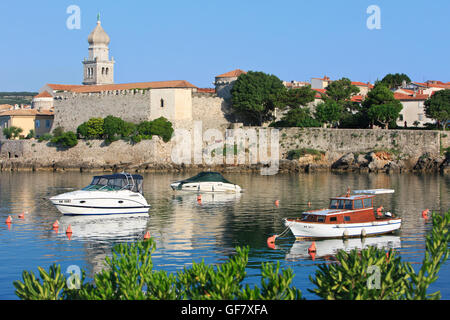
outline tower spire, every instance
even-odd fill
[[[98,12],[97,17],[97,23],[100,23],[100,12]]]

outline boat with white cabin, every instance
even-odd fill
[[[125,172],[116,174],[98,176],[94,176],[92,182],[87,186],[80,190],[69,192],[54,196],[49,199],[56,208],[64,215],[103,215],[126,214],[148,214],[150,207],[143,195],[143,177],[140,175],[133,175]]]
[[[170,186],[174,190],[186,191],[197,192],[233,192],[238,193],[242,191],[240,186],[232,183],[223,177],[221,173],[215,172],[202,172],[190,178],[183,180],[173,182]]]
[[[375,211],[373,201],[376,195],[394,193],[393,189],[372,189],[368,190],[359,190],[355,191],[351,194],[349,189],[346,195],[331,198],[329,208],[307,211],[302,213],[301,217],[295,218],[284,218],[285,227],[289,227],[294,236],[298,239],[340,238],[361,237],[391,233],[397,230],[401,227],[402,219],[389,212],[382,213],[381,207]]]

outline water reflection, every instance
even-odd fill
[[[326,260],[333,259],[339,250],[344,250],[348,252],[354,249],[361,250],[370,246],[376,247],[380,249],[387,249],[387,250],[401,247],[401,240],[400,236],[390,235],[363,238],[339,239],[331,239],[315,241],[316,250],[315,259],[320,258]],[[308,249],[311,245],[313,241],[295,241],[286,256],[286,260],[293,261],[301,259],[310,259],[312,256],[308,253]]]
[[[315,265],[339,249],[361,248],[372,244],[386,248],[395,247],[402,257],[411,262],[422,262],[425,245],[424,240],[432,226],[421,218],[421,213],[426,207],[434,211],[445,212],[450,209],[450,177],[436,174],[419,175],[353,174],[318,173],[314,174],[282,174],[274,176],[261,176],[257,174],[224,174],[226,178],[243,187],[245,192],[241,194],[203,194],[200,203],[196,194],[175,192],[170,189],[170,182],[193,176],[188,173],[162,173],[144,174],[144,195],[151,206],[149,215],[144,217],[63,217],[46,198],[86,186],[92,180],[92,174],[75,172],[57,173],[48,172],[22,173],[0,172],[0,218],[3,222],[10,214],[14,220],[9,230],[5,224],[0,230],[0,298],[14,298],[13,281],[20,278],[22,270],[36,270],[37,266],[47,267],[54,262],[64,265],[78,264],[88,269],[90,276],[102,269],[104,258],[111,254],[111,248],[117,242],[138,240],[147,230],[156,241],[156,250],[153,255],[154,268],[174,272],[195,261],[217,264],[228,258],[236,246],[250,246],[249,267],[255,283],[259,283],[260,262],[280,261],[282,267],[292,267],[295,273],[294,285],[299,288],[310,287],[309,277],[315,270]],[[270,235],[282,233],[285,229],[281,218],[297,217],[300,212],[310,209],[306,203],[311,202],[311,208],[327,207],[330,197],[344,193],[348,187],[354,189],[395,188],[395,194],[378,196],[375,204],[399,215],[404,220],[400,232],[393,238],[380,237],[366,238],[363,244],[360,239],[316,241],[316,261],[312,262],[307,252],[309,242],[296,242],[290,232],[284,236],[285,240],[277,244],[279,250],[268,249],[266,241]],[[442,266],[438,282],[444,287],[443,298],[450,299],[450,289],[446,288],[450,278],[450,269],[448,261]],[[57,234],[50,228],[56,219],[62,224]],[[65,230],[70,223],[73,231],[71,240],[66,239]],[[18,220],[16,216],[25,210],[29,211],[24,220]],[[274,205],[274,200],[279,200],[279,207]]]

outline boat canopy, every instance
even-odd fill
[[[368,189],[366,190],[354,190],[353,193],[356,194],[376,194],[374,195],[383,194],[388,194],[393,193],[396,191],[392,189]]]
[[[143,177],[140,175],[133,175],[126,173],[118,173],[120,174],[115,174],[98,176],[94,176],[92,181],[89,186],[86,187],[82,190],[101,190],[108,191],[129,190],[135,192],[143,193]]]
[[[231,183],[223,177],[220,173],[216,172],[202,172],[198,174],[197,175],[187,179],[180,181],[180,185],[188,183],[203,182],[216,182]]]

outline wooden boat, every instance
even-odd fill
[[[304,212],[300,218],[285,218],[284,223],[291,231],[297,239],[320,238],[340,238],[361,237],[392,233],[400,228],[402,220],[389,212],[382,213],[382,206],[374,211],[373,201],[377,194],[395,193],[393,189],[373,189],[369,190],[360,190],[354,191],[352,195],[349,189],[346,195],[331,198],[329,208],[309,211]]]

